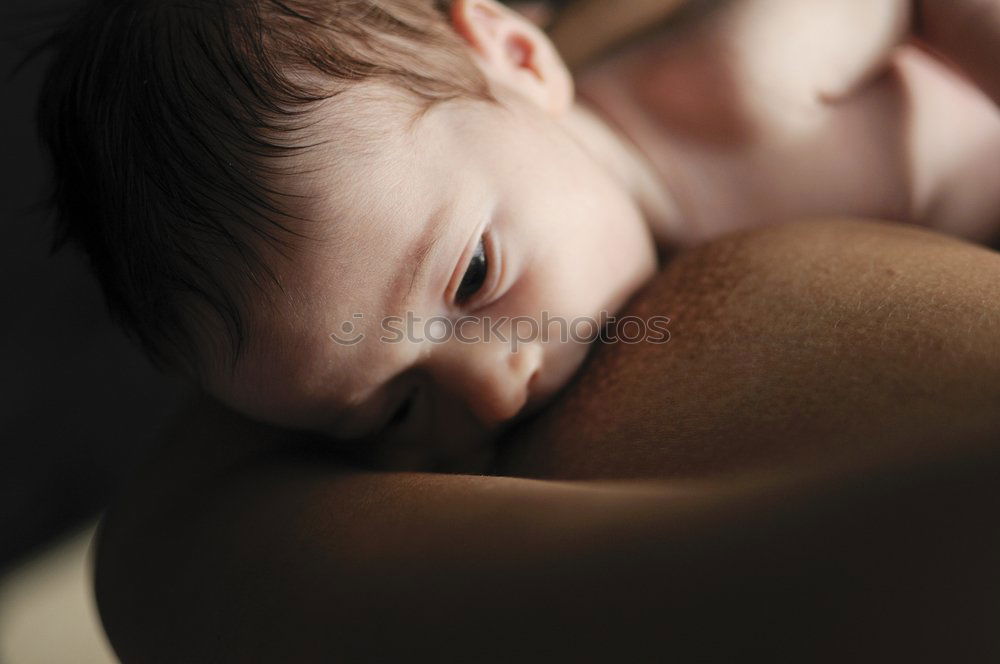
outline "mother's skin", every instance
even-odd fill
[[[631,661],[639,657],[824,661],[989,661],[1000,655],[994,622],[1000,598],[997,480],[1000,473],[1000,255],[959,241],[901,227],[827,222],[776,228],[722,241],[678,258],[634,306],[639,315],[662,311],[674,318],[667,345],[606,348],[567,397],[506,460],[512,470],[533,476],[679,478],[609,482],[356,471],[345,468],[282,432],[259,427],[206,405],[178,424],[171,443],[110,513],[100,534],[97,564],[97,595],[110,636],[125,662],[419,660]]]
[[[997,253],[918,230],[900,226],[820,223],[807,228],[788,228],[726,239],[677,260],[629,312],[641,320],[664,314],[670,317],[670,341],[664,344],[626,344],[598,353],[584,375],[553,410],[519,437],[522,442],[499,467],[506,474],[564,479],[698,477],[713,473],[858,459],[859,455],[890,455],[895,461],[934,451],[942,445],[992,444],[1000,441],[1000,285]],[[636,335],[635,321],[622,333]]]

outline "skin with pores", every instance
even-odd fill
[[[346,159],[319,149],[306,157],[321,167],[309,182],[327,226],[322,241],[277,268],[293,295],[265,319],[267,353],[250,353],[233,380],[218,378],[211,387],[224,401],[259,420],[351,439],[381,438],[391,465],[425,469],[455,458],[478,464],[501,426],[542,405],[572,378],[589,350],[585,343],[531,342],[513,352],[507,343],[380,343],[380,321],[389,316],[450,317],[592,317],[615,312],[656,269],[656,247],[690,246],[738,228],[815,215],[843,214],[909,220],[978,239],[990,237],[1000,199],[1000,117],[984,95],[923,51],[904,45],[907,3],[855,3],[746,0],[732,3],[684,28],[686,32],[645,41],[582,73],[579,87],[596,114],[574,99],[573,81],[547,38],[524,18],[488,0],[456,1],[452,19],[499,100],[497,105],[462,100],[441,103],[419,118],[399,92],[369,83],[319,108],[319,130],[368,145]],[[348,320],[366,337],[356,345],[335,344],[330,338]],[[775,40],[772,29],[795,23],[794,40]],[[808,58],[786,49],[813,40]],[[364,112],[339,113],[342,103]],[[825,20],[802,20],[811,11]]]
[[[103,622],[122,661],[453,661],[475,656],[490,661],[741,660],[751,652],[779,661],[996,661],[994,629],[997,487],[1000,264],[996,253],[930,232],[837,219],[742,234],[692,250],[670,264],[629,310],[677,313],[675,344],[607,347],[543,419],[560,433],[540,463],[493,475],[365,471],[284,430],[261,426],[207,400],[179,419],[166,444],[104,519],[97,540],[95,586]],[[994,109],[955,75],[903,78],[897,66],[880,80],[896,32],[857,19],[852,28],[880,47],[862,50],[841,31],[853,64],[831,59],[844,105],[805,104],[820,114],[780,113],[795,85],[770,110],[752,105],[752,82],[766,80],[776,94],[783,78],[728,68],[745,60],[715,61],[730,103],[701,113],[707,128],[742,128],[732,146],[668,131],[643,133],[665,117],[602,95],[596,89],[624,91],[643,78],[628,68],[650,61],[639,46],[582,77],[586,99],[617,110],[613,118],[656,167],[638,169],[627,142],[591,123],[590,148],[639,206],[662,245],[698,243],[707,221],[741,209],[754,224],[783,209],[812,209],[842,190],[844,209],[898,207],[900,217],[978,237],[991,226],[996,124]],[[272,365],[243,365],[244,382],[215,390],[262,417],[297,419],[309,393],[315,418],[324,418],[322,383],[331,373],[313,370],[310,351],[330,329],[311,331],[306,308],[350,275],[334,268],[367,246],[330,212],[332,241],[285,270],[290,316],[268,322]],[[923,34],[1000,100],[994,64],[1000,39],[1000,4],[994,0],[924,0]],[[729,4],[767,9],[777,26],[814,45],[823,37],[778,16],[792,6],[900,9],[909,3],[787,0]],[[729,28],[708,33],[756,46],[751,62],[766,66],[769,41],[726,13]],[[385,233],[370,240],[368,271],[381,271],[396,238]],[[684,215],[676,217],[650,181],[668,184]],[[569,112],[545,122],[555,133],[588,116]],[[550,118],[540,87],[528,85],[525,98]],[[553,476],[611,476],[615,482],[557,481]],[[830,127],[869,129],[852,141]],[[355,204],[374,203],[388,188],[381,185]],[[500,44],[525,30],[494,31]],[[697,177],[647,177],[671,169]],[[766,194],[752,206],[747,196],[766,184]],[[522,40],[514,61],[529,65]],[[688,99],[687,118],[705,101]],[[669,142],[685,159],[658,150]],[[399,268],[407,289],[414,270]],[[688,472],[693,481],[662,480]]]

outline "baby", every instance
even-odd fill
[[[160,366],[186,374],[222,401],[258,421],[325,434],[392,466],[431,469],[478,467],[501,428],[545,404],[575,375],[600,328],[657,269],[657,251],[689,246],[738,228],[823,214],[909,220],[981,241],[994,238],[1000,199],[1000,116],[988,97],[956,70],[908,40],[915,16],[944,50],[960,41],[934,18],[991,3],[944,2],[914,9],[907,0],[734,0],[709,6],[583,70],[575,84],[551,41],[529,19],[491,0],[205,0],[195,4],[164,0],[94,1],[57,40],[60,50],[43,94],[39,122],[54,159],[61,233],[87,250],[114,314]]]

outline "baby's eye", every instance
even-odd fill
[[[483,286],[488,275],[489,266],[483,237],[480,237],[478,244],[456,293],[456,302],[463,302],[477,293]]]

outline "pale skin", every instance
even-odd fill
[[[290,434],[256,425],[217,407],[202,409],[178,426],[174,441],[104,527],[97,589],[111,636],[128,661],[264,660],[309,661],[350,654],[358,659],[423,655],[454,657],[489,643],[486,659],[541,659],[701,653],[705,645],[663,636],[664,617],[679,619],[700,602],[733,600],[702,582],[758,578],[763,539],[718,541],[714,534],[779,522],[786,517],[768,508],[779,501],[823,514],[822,520],[788,514],[796,532],[777,540],[804,552],[803,558],[767,558],[791,576],[810,569],[801,561],[829,555],[829,537],[851,551],[858,534],[822,505],[835,495],[871,519],[873,502],[843,484],[862,469],[891,480],[915,431],[928,458],[953,461],[978,449],[990,460],[964,476],[963,489],[992,486],[999,423],[988,406],[999,398],[983,386],[997,386],[1000,262],[991,252],[931,235],[898,236],[890,229],[828,223],[748,236],[726,255],[748,274],[749,322],[805,330],[815,317],[787,308],[782,284],[803,283],[837,295],[845,313],[865,310],[875,332],[854,339],[856,352],[875,356],[886,332],[896,330],[894,351],[905,357],[924,354],[920,323],[939,311],[927,299],[927,266],[933,266],[935,297],[952,303],[945,335],[960,361],[979,367],[982,381],[952,381],[950,362],[891,365],[900,384],[949,385],[948,401],[938,411],[890,403],[884,407],[907,426],[877,434],[885,454],[856,454],[842,446],[833,457],[790,458],[781,476],[733,474],[722,480],[693,473],[694,483],[590,483],[414,473],[361,473],[318,463],[281,462]],[[622,149],[610,153],[621,168],[578,166],[598,184],[618,184],[630,197],[610,199],[627,224],[637,210],[668,243],[681,209],[675,193],[653,186],[657,165],[582,115],[566,109],[563,152],[553,149],[546,158],[571,160],[607,139]],[[912,490],[889,499],[900,518],[890,533],[875,519],[844,579],[870,579],[872,555],[893,558],[901,540],[937,526],[931,507],[953,506],[949,522],[960,534],[984,533],[996,501],[987,490],[975,494],[978,503],[956,503],[954,490]],[[933,641],[934,603],[914,605],[901,593],[879,623],[885,634],[909,637],[894,644],[912,654],[948,653],[946,640]],[[786,393],[812,393],[843,380],[849,388],[858,377],[827,372],[791,374],[772,389],[756,393],[733,427],[758,432]],[[683,262],[683,283],[709,284],[691,297],[695,317],[718,313],[717,262],[710,250]],[[1000,43],[1000,14],[990,30],[981,25],[977,43],[938,41],[971,72],[988,70]],[[969,587],[948,582],[924,595],[975,621],[973,604],[949,601],[972,588],[989,597],[984,553],[982,566],[968,568]],[[724,633],[767,634],[752,611],[693,611]],[[828,657],[840,641],[821,602],[798,635]],[[537,86],[518,101],[525,116],[545,121],[546,78],[514,68]],[[916,543],[904,552],[913,565],[945,570],[971,564],[968,560],[921,556],[927,550]],[[886,311],[883,284],[857,267],[880,261],[895,273],[893,306]],[[770,604],[769,620],[801,620],[802,596]],[[691,389],[676,396],[696,423],[710,394]],[[517,303],[532,312],[558,294],[540,283]],[[823,411],[832,423],[854,416],[856,404],[837,399]],[[645,474],[668,476],[680,458],[665,452]],[[809,281],[807,266],[838,265],[838,279]],[[728,462],[723,444],[711,472],[762,469]],[[583,309],[614,303],[613,288],[601,285]],[[635,464],[620,458],[622,478],[649,461],[648,451],[634,449]],[[802,353],[821,352],[825,326],[812,329]],[[865,617],[863,592],[843,609]],[[746,332],[722,319],[711,328],[736,335]],[[450,364],[434,358],[459,376],[478,363]],[[975,541],[986,554],[997,551],[993,537]],[[784,350],[764,336],[763,356]],[[861,363],[859,370],[879,375],[890,368]],[[575,464],[600,458],[581,447]],[[542,463],[516,472],[546,476]],[[954,437],[953,421],[974,422]],[[720,443],[708,438],[690,443],[700,449]],[[709,356],[687,370],[701,371],[714,360]],[[930,621],[911,634],[914,618]],[[180,630],[170,626],[178,615],[186,617]],[[473,415],[486,408],[464,403]],[[471,219],[461,237],[474,235]],[[217,456],[205,463],[206,446]],[[513,635],[497,639],[497,628]]]
[[[711,3],[714,9],[628,48],[582,72],[577,87],[643,149],[676,198],[684,222],[679,226],[657,225],[658,236],[669,243],[696,244],[730,230],[819,215],[835,214],[907,221],[978,241],[996,241],[1000,232],[1000,115],[987,94],[997,94],[995,75],[976,69],[955,43],[945,51],[962,68],[960,72],[912,42],[910,2],[750,0]],[[944,9],[931,2],[922,42],[943,48],[947,23],[976,24],[963,16],[974,3],[958,2]]]
[[[814,216],[840,215],[908,221],[984,242],[997,235],[1000,204],[1000,114],[987,96],[925,52],[906,44],[911,8],[907,2],[742,0],[722,3],[678,29],[654,35],[579,73],[578,84],[585,104],[575,100],[573,80],[548,39],[523,17],[490,1],[455,3],[452,20],[500,101],[443,103],[413,122],[414,106],[385,86],[364,85],[318,110],[317,138],[333,138],[332,147],[311,152],[305,157],[321,242],[302,248],[293,261],[275,261],[288,296],[261,323],[263,343],[247,354],[235,376],[218,376],[209,388],[225,402],[262,422],[353,440],[362,448],[380,440],[380,464],[400,469],[483,468],[498,430],[542,406],[569,382],[588,352],[587,343],[533,340],[513,346],[505,341],[433,343],[419,321],[476,319],[487,323],[518,317],[598,320],[616,312],[656,268],[655,252],[700,244],[727,232]],[[418,318],[414,340],[384,344],[386,319]],[[345,323],[365,340],[353,346],[331,342]],[[351,136],[365,150],[345,149],[337,135]],[[487,326],[475,322],[464,329],[475,339]],[[514,336],[507,324],[493,328]]]
[[[654,245],[640,209],[628,190],[595,161],[567,130],[552,131],[553,123],[533,103],[515,100],[510,113],[479,103],[452,103],[432,108],[408,132],[405,113],[386,113],[382,150],[349,160],[349,169],[358,175],[337,187],[325,180],[315,188],[330,192],[317,207],[330,210],[332,219],[350,218],[364,207],[357,225],[343,233],[331,222],[330,237],[281,266],[283,283],[298,294],[270,318],[266,353],[251,351],[234,379],[214,386],[226,402],[269,423],[362,440],[379,433],[403,455],[409,446],[415,454],[396,462],[423,468],[436,450],[418,449],[427,438],[439,441],[441,455],[474,455],[490,434],[523,411],[545,402],[569,380],[589,349],[585,343],[524,342],[515,350],[498,335],[491,342],[467,343],[462,340],[388,343],[383,321],[390,317],[496,320],[518,316],[599,319],[602,311],[615,312],[655,271]],[[489,265],[474,291],[463,299],[457,293],[478,260]],[[342,321],[352,322],[351,334],[366,336],[356,345],[337,345],[329,335],[342,330]],[[371,181],[402,183],[372,197]],[[474,338],[481,325],[466,325],[466,338]],[[388,93],[376,88],[355,93],[375,97]],[[389,425],[399,409],[407,408],[406,416]],[[366,136],[366,129],[352,126],[354,136]]]

